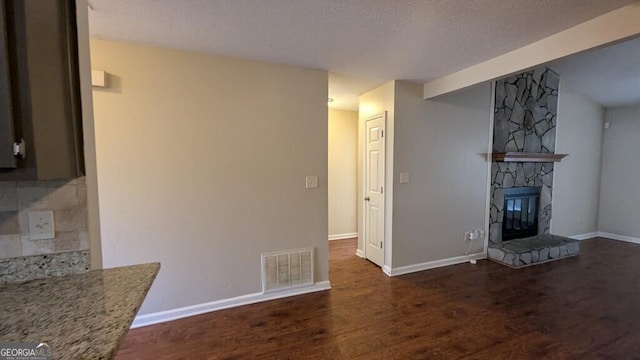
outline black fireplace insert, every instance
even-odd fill
[[[514,188],[504,189],[504,215],[502,229],[502,241],[534,236],[538,234],[538,214],[539,200],[541,187],[520,187]]]

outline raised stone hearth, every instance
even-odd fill
[[[577,240],[555,235],[546,234],[503,242],[496,244],[489,243],[488,254],[489,259],[513,268],[520,268],[578,255],[580,250],[579,244]]]

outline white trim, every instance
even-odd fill
[[[488,140],[486,160],[487,162],[487,173],[486,177],[487,185],[486,193],[485,220],[483,244],[483,251],[486,255],[488,251],[490,222],[491,198],[492,174],[492,168],[493,162],[492,158],[493,146],[494,120],[495,100],[495,92],[496,82],[491,80],[490,87],[490,110],[489,119]]]
[[[358,233],[356,232],[352,233],[345,233],[341,234],[329,235],[328,238],[329,241],[338,240],[349,239],[358,237]]]
[[[602,237],[614,240],[622,241],[631,243],[640,244],[640,238],[638,238],[622,235],[615,234],[604,232],[598,232],[597,235],[598,237]]]
[[[599,236],[598,232],[589,232],[591,233],[577,234],[579,235],[567,236],[570,238],[576,240],[584,240],[593,238]]]
[[[388,110],[384,110],[385,138],[384,136],[385,148],[385,153],[384,157],[385,165],[385,182],[384,206],[385,215],[384,216],[383,262],[383,264],[391,269],[392,261],[393,233],[394,189],[394,176],[395,122],[395,106],[397,90],[397,83],[394,79],[393,84],[393,115],[390,120]]]
[[[365,257],[364,251],[361,249],[357,249],[356,252],[356,256],[357,256],[364,259]]]
[[[384,273],[389,276],[393,276],[392,274],[392,270],[390,266],[386,265],[385,264],[382,268],[383,273]]]
[[[407,274],[421,271],[426,270],[468,262],[471,260],[477,260],[486,259],[486,253],[477,253],[475,254],[471,254],[467,256],[459,256],[445,259],[437,260],[390,269],[389,276],[395,276]]]
[[[577,240],[585,240],[590,239],[596,237],[600,237],[612,240],[621,241],[638,244],[640,244],[640,238],[633,237],[629,236],[610,233],[606,232],[602,232],[598,231],[599,232],[594,232],[582,234],[577,235],[569,236],[569,238]]]
[[[329,290],[331,286],[329,281],[318,282],[311,286],[285,290],[266,294],[260,293],[256,293],[194,305],[165,311],[136,316],[131,327],[136,328],[161,323],[201,314],[230,308],[293,296],[315,292]]]

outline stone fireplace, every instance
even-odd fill
[[[497,81],[494,114],[494,132],[493,153],[554,153],[559,79],[559,75],[545,67],[537,69]],[[503,224],[505,217],[505,190],[526,187],[539,187],[540,191],[536,222],[538,230],[536,234],[548,234],[550,227],[554,163],[550,162],[531,162],[493,161],[492,166],[491,199],[489,237],[491,243],[503,242]]]
[[[489,241],[488,258],[505,265],[516,268],[576,255],[580,252],[576,240],[549,234],[552,215],[552,205],[554,162],[560,161],[565,155],[555,153],[559,76],[549,68],[541,67],[496,82],[494,112],[494,130],[492,154]]]

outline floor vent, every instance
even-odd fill
[[[263,293],[271,292],[298,287],[313,285],[313,261],[314,257],[312,248],[305,249],[262,254],[262,283]]]

